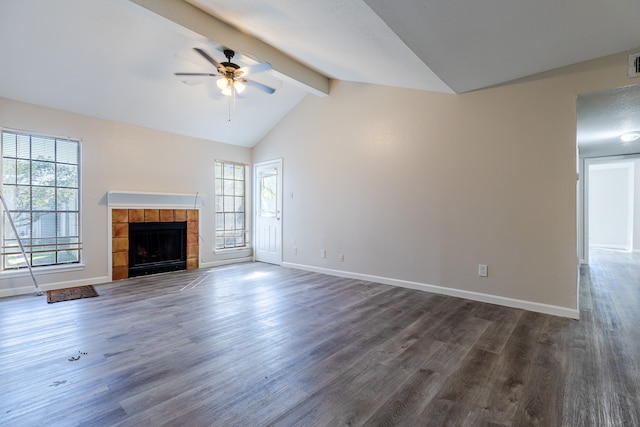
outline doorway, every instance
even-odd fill
[[[589,170],[592,165],[621,162],[634,163],[639,158],[640,148],[640,138],[632,139],[626,137],[636,134],[640,137],[640,83],[592,93],[578,95],[576,102],[577,132],[576,138],[578,155],[578,205],[577,209],[578,233],[577,250],[580,263],[589,264],[590,227],[589,222]],[[633,170],[624,170],[606,171],[601,175],[608,175],[608,179],[615,179],[613,175],[618,175],[618,182],[625,180],[620,175],[634,175]],[[635,213],[630,214],[627,210],[625,222],[627,230],[640,227],[632,227],[635,222],[633,218],[640,210],[631,206]],[[640,243],[626,241],[619,245],[623,248],[640,247]],[[637,183],[631,183],[627,188],[640,187]],[[640,197],[631,197],[633,203]],[[616,188],[619,193],[627,191]],[[629,217],[633,222],[629,225]]]
[[[588,159],[585,166],[587,187],[586,208],[587,241],[589,250],[596,248],[617,250],[629,252],[638,246],[635,236],[638,231],[636,201],[637,177],[635,171],[640,160],[635,156],[625,156],[618,159]]]
[[[282,159],[258,163],[254,165],[254,206],[255,242],[254,247],[256,261],[280,265],[282,260]]]

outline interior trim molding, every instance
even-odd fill
[[[107,205],[111,208],[125,208],[129,209],[142,208],[172,208],[197,209],[201,208],[203,204],[203,197],[197,194],[160,193],[121,191],[113,190],[107,192]]]
[[[488,294],[415,282],[372,275],[356,273],[344,271],[293,263],[284,262],[280,265],[283,267],[309,271],[324,274],[340,277],[368,281],[444,295],[462,298],[480,302],[489,303],[514,308],[574,319],[579,319],[579,310],[570,308],[522,300]]]
[[[37,283],[43,292],[56,289],[87,285],[95,285],[109,282],[108,276],[98,276],[98,277],[66,281],[45,284]],[[35,293],[35,288],[32,282],[30,280],[29,285],[12,288],[8,288],[0,289],[0,298],[12,296],[26,295]]]

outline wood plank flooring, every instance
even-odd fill
[[[150,276],[96,286],[100,297],[50,304],[45,297],[25,296],[0,299],[0,426],[328,426],[351,425],[460,426],[640,426],[640,255],[596,250],[590,266],[581,273],[581,321],[572,320],[434,294],[255,263]]]

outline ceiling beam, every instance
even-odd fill
[[[301,64],[287,55],[262,41],[242,32],[228,24],[183,0],[129,0],[132,2],[210,40],[225,46],[233,46],[234,50],[254,55],[269,62],[274,70],[292,83],[318,96],[325,96],[329,94],[329,78]]]

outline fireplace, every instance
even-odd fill
[[[186,239],[187,221],[166,223],[159,222],[141,223],[129,223],[129,258],[128,273],[129,277],[133,277],[145,275],[186,269]]]
[[[170,271],[199,268],[199,213],[197,209],[123,209],[113,208],[112,213],[112,280],[118,280],[141,275]],[[139,231],[146,232],[154,228],[159,229],[160,237],[168,239],[168,243],[159,243],[155,237],[139,237],[135,236]],[[169,253],[163,255],[161,260],[158,253],[160,249],[170,249]],[[145,249],[138,248],[142,243],[149,246]]]

